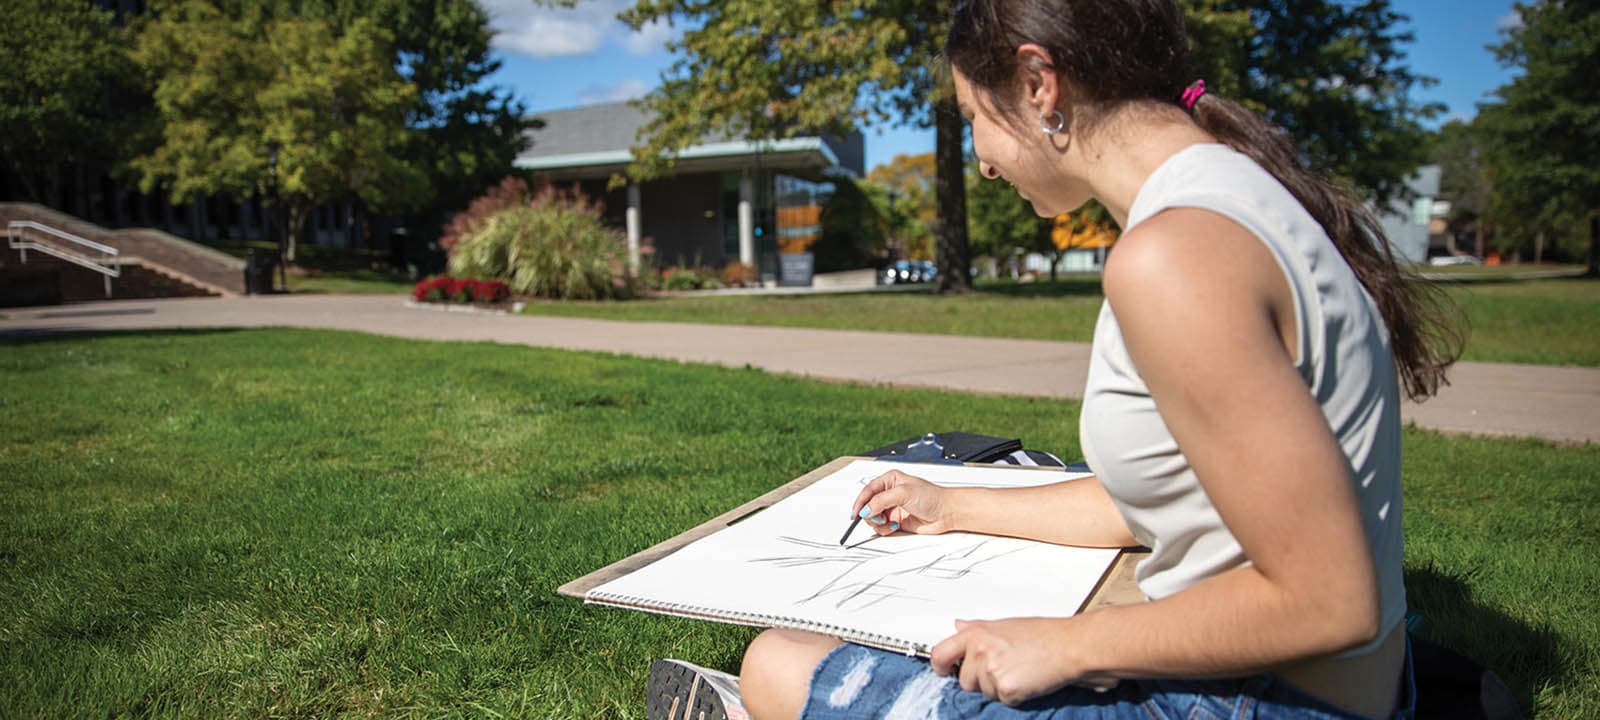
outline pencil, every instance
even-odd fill
[[[870,513],[870,509],[864,506],[855,518],[851,521],[839,542],[841,546],[845,545],[849,537],[862,520]]]

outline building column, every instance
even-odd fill
[[[739,185],[738,221],[739,231],[739,262],[753,267],[755,263],[754,224],[753,207],[753,179],[747,171],[741,177]]]
[[[628,255],[628,261],[630,272],[637,275],[640,269],[641,221],[641,191],[638,183],[630,181],[627,188],[627,206],[625,215]]]

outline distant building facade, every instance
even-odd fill
[[[1437,165],[1424,165],[1405,181],[1411,197],[1392,199],[1386,208],[1379,210],[1378,214],[1383,232],[1397,259],[1417,263],[1425,262],[1429,253],[1431,226],[1434,215],[1435,202],[1440,192],[1441,168]]]
[[[611,177],[624,175],[640,130],[650,121],[646,112],[625,101],[532,114],[543,126],[529,132],[530,146],[514,163],[537,178],[565,187],[576,185],[586,196],[603,201],[607,221],[626,231],[631,254],[636,258],[646,246],[655,254],[647,260],[659,267],[682,265],[722,268],[735,260],[757,268],[764,280],[779,280],[779,253],[802,249],[821,235],[820,216],[833,190],[831,177],[864,175],[864,141],[859,132],[842,138],[809,136],[757,141],[739,137],[708,140],[679,152],[671,176],[608,190]]]

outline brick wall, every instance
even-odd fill
[[[20,284],[32,281],[27,276],[50,274],[59,280],[60,300],[66,302],[114,299],[136,299],[213,296],[218,294],[210,289],[136,259],[122,263],[120,276],[110,278],[111,296],[107,297],[105,289],[106,275],[37,251],[26,253],[26,263],[22,262],[22,252],[0,242],[0,275]]]
[[[135,294],[129,297],[176,297],[225,293],[244,294],[243,261],[216,250],[152,229],[109,230],[42,206],[24,203],[0,203],[0,228],[13,220],[32,220],[117,249],[124,260],[142,260],[145,268],[168,280],[141,279],[133,281],[133,285],[150,288],[148,292],[157,292],[158,288],[171,287],[174,295]],[[185,277],[195,280],[203,287],[180,289],[169,280],[180,280]],[[98,272],[72,266],[77,270],[99,278]],[[42,253],[29,253],[29,263],[33,262]],[[124,279],[132,273],[124,270]],[[103,288],[98,297],[104,298]],[[15,252],[8,250],[14,260]]]

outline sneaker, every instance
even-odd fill
[[[652,664],[647,683],[647,715],[650,720],[749,720],[740,702],[738,677],[677,660],[663,659]]]

